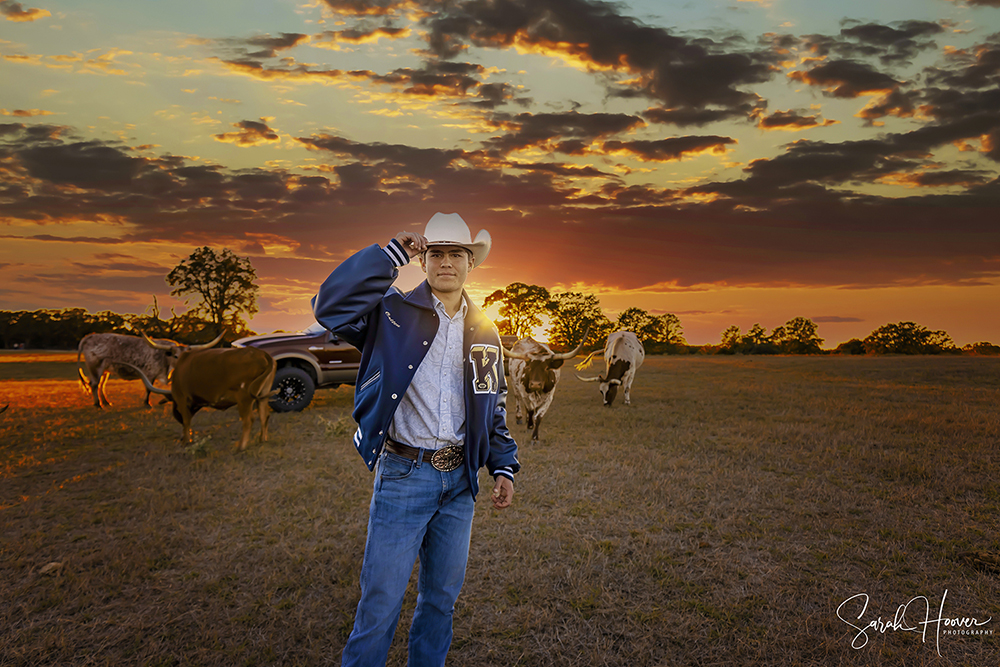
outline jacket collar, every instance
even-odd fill
[[[404,296],[404,300],[408,303],[429,310],[434,310],[433,296],[428,282],[424,280],[416,287]],[[466,321],[475,326],[480,327],[485,324],[492,327],[492,323],[473,302],[466,291],[463,288],[463,295],[468,305],[468,312],[466,317]]]

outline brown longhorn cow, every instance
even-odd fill
[[[532,430],[532,441],[537,442],[540,423],[552,403],[555,388],[559,380],[561,367],[566,360],[574,357],[582,347],[589,331],[589,327],[585,332],[578,347],[568,353],[554,353],[547,345],[540,343],[529,337],[520,339],[510,350],[504,348],[505,355],[510,358],[509,367],[516,406],[516,420],[518,424],[522,423],[522,404],[527,416],[527,427]]]
[[[261,425],[261,439],[266,442],[269,411],[268,400],[276,370],[276,362],[267,352],[254,347],[223,349],[208,349],[188,352],[182,355],[175,366],[169,391],[157,388],[140,372],[145,385],[150,391],[167,396],[173,403],[173,416],[183,425],[183,441],[190,443],[192,439],[191,419],[201,408],[208,407],[224,411],[236,404],[242,421],[242,435],[236,446],[240,450],[245,449],[249,441],[254,411],[258,412]]]
[[[83,359],[84,366],[78,368],[81,385],[85,390],[89,388],[93,396],[94,406],[100,408],[111,405],[105,393],[105,388],[109,375],[113,372],[124,380],[135,380],[140,378],[130,368],[139,368],[149,379],[167,384],[171,372],[181,354],[189,350],[207,349],[214,346],[223,339],[224,332],[208,344],[187,346],[168,339],[156,339],[152,346],[139,337],[112,333],[94,333],[83,336],[78,347],[78,366]],[[150,391],[146,391],[145,404],[149,406]]]

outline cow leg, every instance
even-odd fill
[[[624,384],[624,405],[630,405],[630,389],[631,383],[629,382]]]
[[[100,403],[108,407],[112,406],[106,394],[106,385],[110,375],[110,370],[105,370],[101,376],[97,388],[96,393],[100,401]],[[100,407],[99,403],[98,407]]]
[[[245,450],[249,441],[250,434],[252,427],[252,421],[254,409],[253,401],[254,399],[248,396],[244,396],[239,399],[238,408],[242,423],[242,434],[237,447],[239,451]]]
[[[522,424],[522,409],[520,400],[515,399],[515,410],[516,424]]]
[[[257,398],[257,404],[258,412],[261,425],[261,439],[266,442],[268,438],[268,422],[270,413],[268,400],[265,398]]]
[[[532,435],[532,442],[537,444],[538,438],[538,433],[540,425],[542,419],[540,415],[534,419],[534,429]]]
[[[534,426],[534,411],[528,408],[527,413],[527,428],[530,429]]]

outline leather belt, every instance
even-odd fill
[[[449,472],[458,468],[464,462],[464,447],[454,445],[435,450],[424,450],[387,438],[385,442],[385,449],[391,453],[406,459],[416,461],[422,452],[422,461],[429,463],[437,470],[444,472]]]

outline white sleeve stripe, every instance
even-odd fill
[[[513,473],[506,469],[496,469],[493,474],[494,477],[499,476],[503,476],[513,480]]]
[[[399,267],[409,263],[409,256],[397,239],[392,239],[383,249],[395,267]]]

